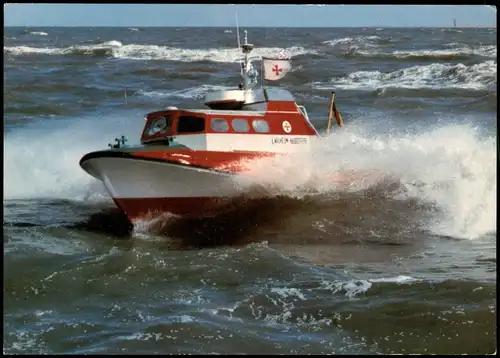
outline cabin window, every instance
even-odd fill
[[[262,133],[267,133],[270,131],[268,122],[266,120],[256,119],[258,120],[253,120],[252,125],[253,129],[257,132]]]
[[[235,132],[248,132],[249,130],[249,126],[247,121],[243,119],[233,119],[232,122],[232,126]]]
[[[148,130],[148,135],[151,136],[158,134],[165,131],[165,130],[169,128],[171,124],[172,118],[171,116],[161,116],[152,120]]]
[[[178,120],[177,126],[177,130],[176,130],[178,134],[185,133],[195,133],[204,132],[205,128],[205,120],[203,117],[189,116],[180,116]]]
[[[211,120],[211,129],[217,132],[227,132],[229,129],[229,125],[226,119],[215,119],[215,118]]]

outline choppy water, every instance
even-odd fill
[[[273,55],[285,48],[293,57],[294,72],[277,85],[290,88],[320,130],[325,128],[330,92],[336,90],[338,106],[346,122],[313,154],[291,162],[255,162],[255,167],[276,196],[265,199],[243,199],[235,203],[235,211],[211,220],[190,221],[167,218],[130,227],[107,196],[102,185],[79,168],[78,161],[85,152],[105,148],[116,136],[125,134],[131,142],[138,142],[144,114],[171,104],[181,107],[198,107],[205,92],[235,86],[239,81],[235,34],[212,28],[5,28],[4,37],[4,353],[281,353],[302,354],[355,353],[493,353],[496,349],[496,205],[497,60],[496,29],[249,29],[249,38],[257,47],[256,54]],[[331,182],[332,173],[350,173],[348,183]]]

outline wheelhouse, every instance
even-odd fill
[[[309,120],[304,108],[297,105],[293,96],[290,92],[277,88],[262,88],[255,90],[237,90],[221,91],[207,95],[205,104],[212,109],[178,109],[174,107],[170,107],[165,110],[149,113],[146,117],[146,122],[141,139],[141,143],[146,144],[160,143],[167,144],[175,137],[205,134],[223,134],[312,135],[318,134]],[[234,96],[241,105],[233,107],[238,109],[226,109],[223,104],[221,108],[215,103],[227,103]]]
[[[181,110],[168,110],[149,113],[146,117],[146,123],[141,138],[141,144],[151,144],[155,142],[163,142],[175,137],[205,134],[247,134],[260,135],[264,134],[271,135],[315,135],[316,131],[300,112],[283,114],[280,110],[273,113],[267,113],[252,111]]]

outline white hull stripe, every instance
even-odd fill
[[[82,161],[82,167],[92,175],[102,180],[110,195],[114,198],[164,198],[187,197],[229,197],[241,194],[247,189],[249,184],[245,183],[243,179],[239,180],[234,175],[187,166],[178,165],[164,162],[127,158],[111,157],[97,157]]]
[[[195,150],[224,151],[222,152],[241,151],[249,151],[277,153],[289,153],[310,152],[312,141],[317,138],[315,136],[301,135],[285,135],[263,134],[247,134],[221,133],[213,134],[204,134],[182,135],[175,136],[175,141],[188,147]]]

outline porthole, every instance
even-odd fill
[[[253,120],[252,125],[253,129],[257,132],[262,133],[267,133],[270,131],[268,122],[265,120],[257,119],[259,120]]]
[[[215,118],[211,120],[211,127],[214,131],[219,132],[226,132],[229,130],[229,126],[227,120],[225,119],[215,119]]]
[[[159,117],[155,119],[150,126],[149,133],[150,137],[152,135],[155,135],[159,133],[165,129],[167,125],[167,121],[165,117]]]
[[[233,119],[232,122],[232,126],[235,132],[248,132],[249,130],[249,126],[247,121],[243,119]]]

